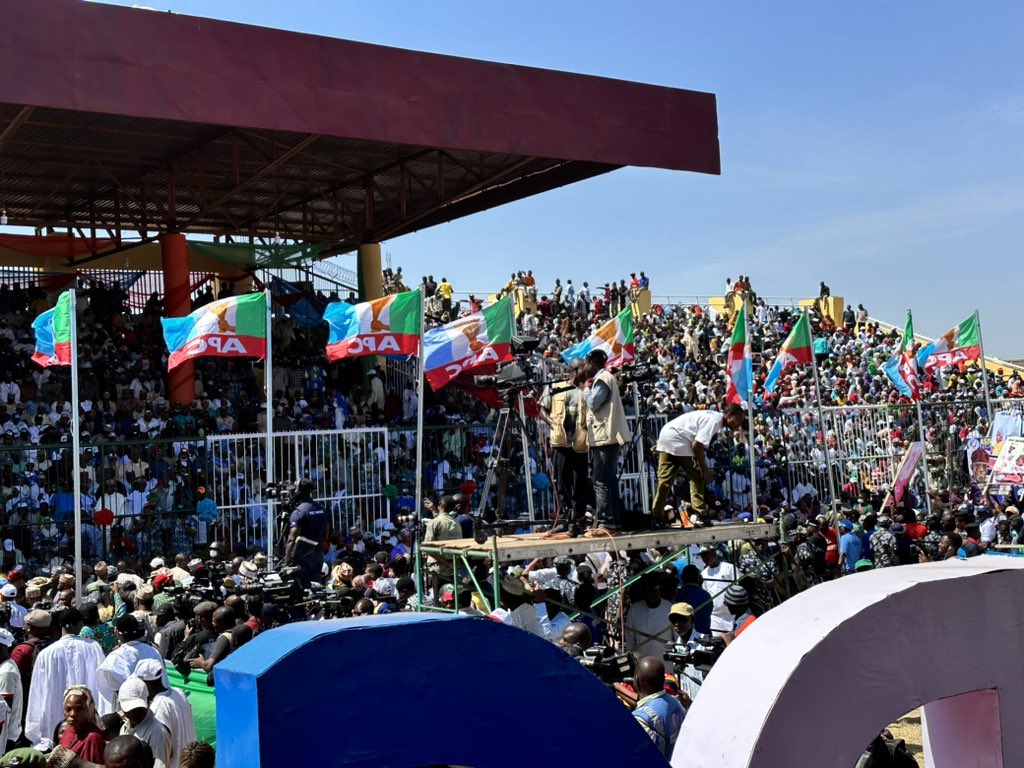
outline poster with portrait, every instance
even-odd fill
[[[1004,442],[995,462],[989,482],[993,485],[1000,486],[1019,486],[1024,485],[1024,438],[1018,437],[1007,437]]]

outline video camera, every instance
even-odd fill
[[[297,490],[297,484],[293,483],[279,482],[267,483],[264,487],[264,492],[266,500],[273,500],[284,501],[287,507],[289,501],[293,498]]]
[[[607,685],[624,682],[632,679],[635,673],[636,665],[635,659],[628,653],[617,654],[613,648],[601,645],[594,645],[584,650],[578,658],[581,664]]]
[[[496,374],[474,376],[474,385],[482,387],[496,387],[500,389],[508,389],[523,388],[543,383],[535,381],[537,372],[535,365],[530,358],[530,354],[539,346],[540,340],[534,337],[522,336],[513,336],[511,343],[511,352],[518,358],[501,366]]]
[[[691,665],[701,671],[706,672],[715,664],[725,649],[725,642],[721,637],[708,634],[697,634],[694,641],[695,645],[692,649],[683,643],[668,645],[663,660],[672,662],[679,667]]]
[[[657,371],[645,365],[635,365],[628,368],[622,368],[618,376],[620,384],[626,384],[635,382],[640,383],[651,380],[657,376]]]

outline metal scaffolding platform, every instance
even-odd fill
[[[450,558],[481,559],[492,557],[500,565],[546,557],[584,555],[589,553],[611,550],[642,550],[665,547],[677,552],[693,544],[722,542],[763,538],[776,534],[778,530],[774,524],[750,524],[738,523],[691,529],[677,529],[623,533],[612,538],[607,536],[568,538],[547,537],[547,534],[533,534],[511,535],[490,538],[482,545],[471,538],[421,544],[420,549],[425,554],[441,555]]]

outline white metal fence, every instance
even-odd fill
[[[306,476],[313,481],[313,497],[325,505],[333,528],[345,531],[357,526],[371,531],[376,521],[390,518],[389,501],[382,493],[391,480],[387,430],[383,428],[360,429],[275,433],[275,478],[280,482],[293,483]],[[210,470],[208,494],[217,503],[220,515],[213,534],[228,544],[242,543],[248,546],[267,546],[268,505],[265,491],[266,465],[266,434],[244,434],[207,437],[207,453]]]

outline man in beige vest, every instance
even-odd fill
[[[562,384],[558,384],[547,391],[541,401],[542,415],[550,428],[549,444],[552,449],[555,480],[563,517],[569,524],[565,527],[576,535],[583,528],[587,502],[592,496],[588,468],[588,451],[586,421],[586,407],[582,391],[574,386],[571,379]],[[578,361],[580,369],[584,361]]]
[[[595,349],[587,357],[583,372],[585,379],[583,394],[587,409],[587,435],[590,452],[591,473],[595,494],[595,527],[616,530],[621,529],[621,514],[618,490],[618,460],[621,447],[630,442],[631,438],[616,378],[604,368],[609,357],[603,350]]]

